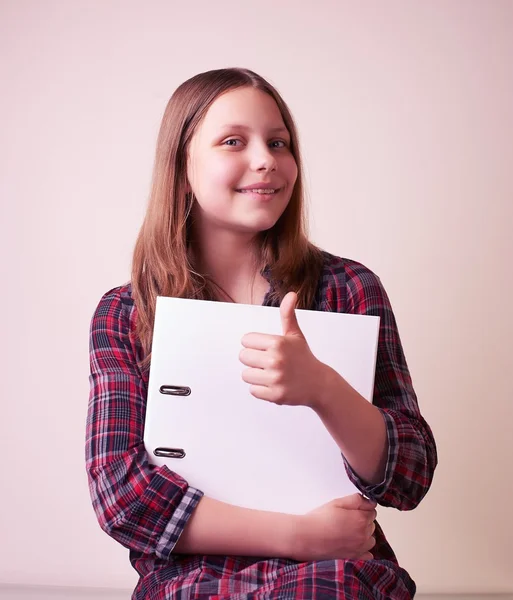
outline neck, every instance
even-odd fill
[[[215,232],[209,232],[209,236],[199,236],[193,243],[192,247],[196,264],[200,272],[211,279],[231,296],[239,296],[252,287],[259,274],[259,268],[256,260],[254,235],[243,235],[223,230]]]

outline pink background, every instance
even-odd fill
[[[380,510],[379,518],[402,563],[411,573],[422,592],[511,592],[512,404],[510,378],[512,372],[513,74],[513,2],[506,0],[362,1],[228,1],[179,2],[4,0],[0,5],[1,144],[0,166],[3,339],[0,442],[4,459],[0,484],[0,582],[131,588],[136,580],[125,550],[100,531],[89,502],[83,459],[83,441],[88,392],[88,324],[101,294],[128,279],[132,247],[145,209],[157,130],[167,100],[177,85],[197,72],[225,66],[247,66],[269,78],[283,93],[299,123],[310,191],[313,239],[329,251],[364,262],[380,275],[393,303],[423,413],[434,429],[441,460],[431,492],[412,514]]]

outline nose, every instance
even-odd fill
[[[257,144],[259,145],[252,148],[251,159],[251,169],[258,172],[267,171],[275,171],[277,167],[276,158],[267,144]]]

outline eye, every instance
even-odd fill
[[[272,148],[284,148],[288,147],[288,143],[283,140],[275,140],[270,143],[270,144]]]
[[[231,138],[224,141],[223,144],[231,147],[236,147],[241,144],[242,144],[242,141],[238,139],[234,138]]]

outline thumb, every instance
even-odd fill
[[[360,493],[356,493],[351,495],[341,498],[337,501],[337,505],[341,508],[349,509],[354,510],[371,510],[375,508],[377,504],[376,502],[364,498]]]
[[[297,294],[294,292],[288,292],[282,300],[280,307],[280,313],[282,325],[283,335],[294,335],[304,337],[302,332],[299,326],[295,312],[295,310],[297,303]]]

